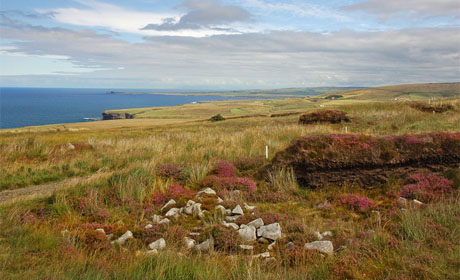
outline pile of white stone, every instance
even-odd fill
[[[199,202],[189,200],[184,207],[174,207],[178,204],[172,199],[165,204],[161,209],[161,213],[164,213],[164,217],[160,215],[153,215],[150,222],[143,229],[148,229],[153,227],[152,223],[161,224],[168,224],[173,220],[177,220],[183,217],[193,217],[199,219],[203,219],[209,214],[209,211],[201,209],[202,204],[198,201],[202,201],[204,197],[215,197],[217,204],[214,208],[221,213],[223,218],[222,225],[234,229],[245,243],[258,242],[263,244],[267,244],[267,252],[255,255],[252,257],[262,259],[266,262],[275,260],[268,251],[273,250],[276,245],[276,241],[283,236],[280,224],[278,223],[265,224],[262,218],[258,218],[246,224],[238,225],[235,221],[246,213],[251,213],[256,207],[243,203],[243,207],[238,205],[232,209],[227,209],[221,205],[224,201],[210,187],[198,192],[195,199]],[[318,240],[305,244],[305,250],[315,250],[329,255],[333,253],[333,246],[331,241],[322,241],[323,237],[332,236],[332,232],[329,231],[321,233],[314,233]],[[214,246],[214,241],[211,237],[198,244],[193,237],[199,236],[200,232],[190,232],[190,237],[184,237],[184,244],[187,249],[193,249],[199,252],[213,251]],[[149,250],[143,253],[145,256],[157,254],[159,250],[166,248],[166,242],[162,237],[148,245]],[[132,232],[128,231],[111,243],[122,245],[129,239],[133,238]],[[243,250],[253,251],[254,246],[246,244],[242,244],[238,246]]]

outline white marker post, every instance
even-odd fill
[[[349,127],[345,126],[345,133],[348,134],[348,128]]]
[[[266,159],[268,159],[268,145],[266,145],[265,153],[266,155]]]

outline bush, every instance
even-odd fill
[[[320,110],[322,111],[318,111],[305,114],[301,116],[300,116],[298,124],[309,124],[321,122],[338,123],[343,122],[341,121],[350,122],[350,120],[346,115],[346,113],[338,110]]]
[[[162,164],[164,165],[157,166],[156,170],[158,175],[164,178],[168,178],[173,179],[177,181],[183,181],[187,178],[185,171],[179,166],[175,164]]]
[[[215,225],[205,230],[207,234],[213,237],[214,241],[214,249],[218,251],[229,252],[235,252],[239,249],[239,245],[242,241],[238,233],[230,227],[226,227],[222,225]]]
[[[240,171],[245,171],[254,169],[258,168],[262,166],[264,162],[263,158],[257,157],[253,158],[241,158],[237,160],[234,162],[234,166]]]
[[[178,184],[171,184],[166,188],[165,192],[158,191],[153,194],[152,201],[153,204],[158,206],[159,205],[165,204],[167,202],[171,199],[178,200],[186,200],[191,199],[196,195],[195,191],[189,189],[185,189],[185,188]]]
[[[105,234],[101,232],[93,230],[89,230],[84,234],[83,239],[85,246],[86,247],[91,250],[103,250],[112,248],[112,246],[110,242]]]
[[[220,161],[216,164],[218,165],[211,171],[211,174],[214,174],[219,177],[235,177],[236,175],[236,169],[232,162]]]
[[[217,114],[217,115],[212,116],[210,119],[211,122],[221,121],[226,120],[221,114]]]
[[[425,174],[419,173],[411,176],[410,180],[414,183],[403,186],[400,195],[406,198],[412,199],[416,199],[420,200],[424,202],[428,202],[440,199],[453,192],[452,183],[451,181],[443,177],[432,174]]]
[[[372,200],[366,197],[362,197],[354,194],[348,194],[340,198],[340,204],[351,208],[352,210],[364,212],[367,211],[376,206],[376,203]]]
[[[225,191],[240,190],[246,192],[252,192],[256,191],[257,187],[255,182],[249,178],[241,177],[219,177],[215,175],[210,175],[202,180],[200,184],[203,187],[208,187],[213,189],[217,191]]]

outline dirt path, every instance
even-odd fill
[[[33,186],[14,190],[8,190],[0,192],[0,205],[4,204],[11,203],[22,200],[27,200],[37,198],[50,197],[55,191],[62,190],[74,187],[78,184],[81,183],[100,178],[109,176],[112,173],[97,173],[92,175],[81,177],[72,178],[67,180],[54,183]]]

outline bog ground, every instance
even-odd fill
[[[460,170],[455,158],[455,146],[460,142],[460,115],[458,93],[450,85],[446,88],[424,87],[383,98],[380,89],[359,93],[355,90],[320,97],[267,101],[238,101],[135,111],[136,118],[86,124],[58,125],[2,131],[0,135],[1,150],[0,187],[1,191],[22,190],[38,185],[60,183],[53,193],[41,188],[42,194],[2,200],[0,226],[0,279],[364,279],[458,279],[460,272]],[[304,177],[295,164],[276,165],[282,156],[286,163],[309,159],[319,176],[328,168],[319,167],[327,158],[330,171],[345,168],[351,170],[361,163],[390,166],[396,159],[418,165],[393,174],[386,172],[384,181],[368,182],[354,181],[331,183],[324,177]],[[349,122],[321,120],[298,124],[300,113],[330,110],[345,112]],[[272,162],[275,154],[288,148],[294,139],[305,136],[312,141],[324,137],[327,141],[311,142],[301,158],[290,159],[282,153]],[[410,158],[430,156],[435,159],[438,152],[443,162],[453,159],[453,164],[423,166]],[[208,118],[219,113],[226,120],[211,122]],[[269,146],[269,159],[265,158],[265,146]],[[449,148],[453,148],[448,156],[442,153]],[[386,88],[387,93],[396,89]]]

